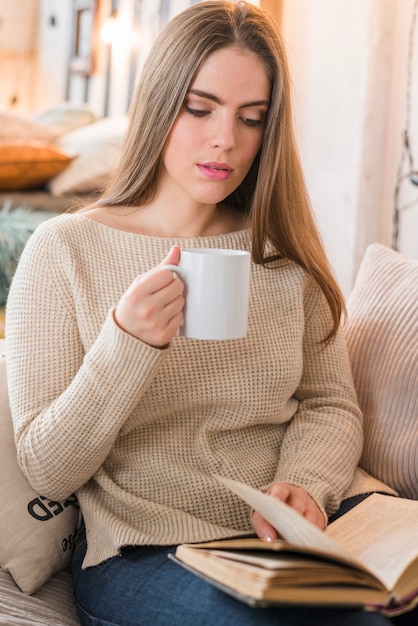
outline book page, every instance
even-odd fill
[[[418,501],[377,494],[373,494],[343,516],[328,526],[326,533],[331,538],[337,542],[364,564],[381,580],[388,590],[393,590],[397,580],[404,570],[418,555]]]
[[[280,534],[287,542],[295,545],[314,549],[341,556],[347,559],[353,559],[351,555],[342,547],[324,532],[315,526],[295,510],[280,500],[240,482],[219,476],[213,476],[219,481],[240,497],[255,510],[259,512]]]

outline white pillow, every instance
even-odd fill
[[[63,503],[55,502],[36,493],[31,487],[18,466],[11,418],[9,408],[6,379],[6,357],[0,354],[0,545],[0,567],[9,572],[20,589],[27,594],[31,594],[38,590],[52,575],[70,565],[75,533],[79,515],[75,496]]]
[[[128,125],[128,117],[123,115],[118,117],[106,118],[71,131],[62,135],[57,142],[60,149],[65,153],[76,157],[65,170],[50,180],[47,186],[52,195],[59,196],[71,194],[94,193],[100,191],[107,182],[119,159],[122,141]]]
[[[366,471],[397,490],[402,497],[418,499],[418,260],[407,259],[398,252],[379,244],[372,244],[367,249],[359,270],[353,290],[347,302],[348,316],[346,335],[359,402],[364,414],[364,448],[360,464]]]
[[[96,122],[97,118],[93,111],[87,105],[81,104],[76,104],[69,102],[64,102],[58,105],[39,112],[33,115],[31,119],[39,124],[45,126],[55,133],[56,137],[58,137],[65,133],[88,124]]]

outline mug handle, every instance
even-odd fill
[[[165,265],[161,266],[160,265],[161,269],[167,269],[172,271],[176,273],[182,278],[184,278],[184,275],[182,271],[182,268],[178,266],[170,264]]]

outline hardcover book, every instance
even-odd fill
[[[275,528],[283,539],[272,542],[265,542],[257,538],[229,539],[196,544],[184,544],[177,547],[173,560],[224,591],[251,605],[259,606],[301,604],[320,606],[366,607],[372,610],[378,610],[390,616],[408,611],[418,604],[418,501],[374,493],[322,531],[286,504],[249,486],[230,479],[215,477],[262,515]]]

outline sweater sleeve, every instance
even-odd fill
[[[328,334],[331,322],[328,306],[322,294],[312,282],[308,280],[305,297],[305,327],[303,343],[303,371],[295,396],[298,403],[298,408],[287,428],[280,453],[280,459],[276,479],[304,487],[328,516],[338,508],[344,492],[351,482],[360,456],[362,445],[362,415],[357,402],[348,355],[343,334],[341,330],[333,341],[327,344],[320,343]]]
[[[6,337],[7,368],[10,403],[14,425],[18,461],[26,477],[37,492],[57,500],[63,500],[85,483],[103,463],[124,423],[150,383],[168,350],[159,350],[145,344],[124,332],[115,324],[112,311],[108,314],[94,343],[86,354],[83,347],[68,267],[75,263],[59,233],[45,224],[38,228],[25,247],[12,283],[7,304]]]

